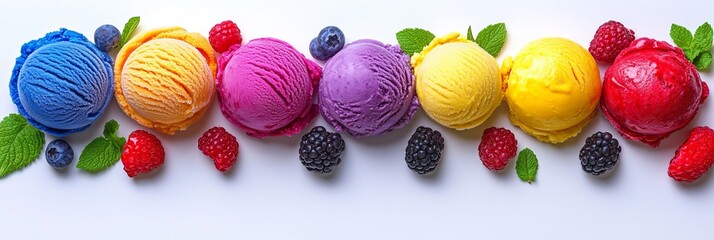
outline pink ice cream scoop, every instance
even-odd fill
[[[642,38],[635,41],[620,53],[611,67],[607,69],[604,80],[601,107],[605,116],[622,135],[630,139],[643,142],[653,147],[657,147],[662,139],[666,138],[672,133],[684,127],[694,118],[709,92],[707,85],[701,79],[696,69],[686,58],[682,50],[664,42],[646,38]]]
[[[253,40],[242,46],[234,45],[227,51],[223,53],[219,61],[219,67],[216,82],[220,108],[224,116],[231,122],[245,131],[248,135],[259,138],[270,136],[291,136],[300,132],[314,119],[318,112],[317,105],[313,102],[318,82],[322,74],[322,70],[320,66],[306,58],[289,44],[283,41],[272,38],[261,38]]]

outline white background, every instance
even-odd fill
[[[299,136],[258,139],[247,137],[223,118],[215,101],[207,116],[187,131],[172,136],[158,135],[166,149],[166,164],[157,174],[139,179],[129,179],[119,164],[100,174],[91,175],[72,168],[65,172],[54,171],[46,162],[44,156],[24,170],[0,180],[0,229],[2,239],[130,239],[206,239],[210,238],[261,239],[503,239],[527,238],[546,239],[713,239],[711,218],[714,214],[714,178],[706,176],[696,184],[684,185],[676,183],[667,176],[667,166],[676,149],[695,125],[713,125],[714,107],[710,98],[696,119],[683,130],[672,135],[656,149],[618,137],[623,145],[622,159],[610,178],[595,178],[583,173],[578,160],[578,152],[587,136],[599,130],[615,131],[602,116],[598,116],[579,136],[559,145],[540,143],[508,122],[505,102],[485,124],[469,131],[454,131],[438,126],[421,112],[402,130],[370,139],[355,139],[345,135],[347,148],[337,175],[328,180],[308,173],[299,162],[297,153]],[[597,27],[609,19],[617,19],[636,31],[638,36],[670,41],[668,34],[672,22],[694,29],[705,21],[712,21],[712,1],[591,1],[578,3],[569,1],[460,1],[444,0],[415,3],[411,1],[228,1],[221,3],[205,0],[188,2],[166,1],[18,1],[0,2],[0,116],[18,111],[10,99],[7,86],[15,60],[23,43],[63,27],[81,32],[92,40],[95,28],[108,22],[121,28],[129,16],[142,16],[141,29],[175,25],[207,35],[213,25],[228,18],[237,22],[246,40],[267,36],[284,39],[309,56],[308,43],[326,25],[337,25],[344,31],[349,41],[371,38],[395,44],[394,33],[406,27],[422,27],[440,35],[455,31],[465,32],[469,24],[477,30],[495,22],[506,22],[508,30],[508,40],[499,60],[515,53],[528,42],[545,36],[560,36],[570,38],[587,47]],[[519,149],[531,147],[541,160],[536,182],[529,185],[518,180],[513,163],[501,174],[490,173],[478,159],[477,148],[483,129],[492,126],[505,126],[513,131],[519,141]],[[419,124],[434,127],[446,136],[446,146],[439,174],[430,178],[417,176],[406,167],[403,157],[407,139]],[[215,125],[224,126],[238,137],[240,144],[239,162],[230,174],[220,174],[196,146],[200,133]],[[142,128],[128,118],[113,101],[104,118],[88,130],[67,138],[78,155],[87,143],[101,133],[104,122],[116,118],[121,124],[120,133],[126,136],[133,130]],[[713,84],[711,71],[701,77]],[[324,125],[326,121],[319,117],[312,125]]]

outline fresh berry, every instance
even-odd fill
[[[121,33],[116,27],[112,25],[107,24],[101,26],[95,30],[94,37],[94,41],[96,46],[101,50],[105,52],[110,52],[116,49],[119,43],[121,37]]]
[[[513,133],[509,129],[492,127],[484,130],[481,142],[478,147],[480,159],[487,168],[492,171],[498,171],[504,169],[507,164],[508,164],[509,160],[515,157],[517,152],[517,141]]]
[[[138,175],[148,173],[162,166],[165,158],[165,152],[160,140],[150,133],[143,130],[136,130],[130,134],[125,145],[124,145],[121,158],[125,170],[129,177],[134,177]]]
[[[211,158],[214,162],[216,169],[222,172],[229,170],[236,162],[239,149],[239,145],[235,136],[229,133],[222,127],[213,127],[204,133],[198,140],[198,147],[203,154]]]
[[[330,58],[327,53],[325,49],[320,46],[319,45],[317,37],[311,40],[309,48],[310,52],[313,57],[314,58],[318,60],[326,60]]]
[[[668,170],[668,175],[677,181],[690,182],[694,181],[701,177],[711,167],[714,162],[714,130],[708,127],[695,127],[692,131],[689,137],[686,141],[676,152],[674,157],[670,162]]]
[[[427,127],[420,126],[411,137],[405,150],[406,154],[405,159],[409,168],[419,174],[426,174],[435,170],[440,162],[441,152],[444,147],[444,139],[440,132]]]
[[[579,157],[583,171],[591,174],[595,176],[598,176],[610,170],[617,164],[621,151],[621,147],[617,139],[613,138],[612,134],[608,132],[597,132],[586,139],[585,145],[580,149]]]
[[[229,49],[230,46],[237,44],[241,44],[242,40],[241,31],[235,23],[230,20],[227,20],[217,24],[209,30],[209,41],[211,45],[216,51],[220,53],[224,52]]]
[[[74,152],[70,145],[64,140],[60,139],[56,139],[49,143],[46,149],[45,153],[48,164],[54,168],[59,169],[63,169],[67,167],[72,161],[74,157]]]
[[[310,132],[302,136],[299,151],[299,157],[301,162],[309,171],[320,174],[326,174],[331,172],[342,162],[340,157],[345,147],[345,143],[340,134],[329,132],[322,126],[318,126],[313,128]]]
[[[615,59],[621,51],[629,46],[635,40],[635,34],[633,30],[628,29],[622,24],[616,21],[611,20],[600,26],[596,32],[593,39],[590,43],[589,51],[596,60],[605,63],[613,63]]]
[[[315,59],[324,61],[330,58],[336,54],[344,47],[345,43],[345,37],[342,31],[337,27],[333,26],[329,26],[322,29],[316,38],[311,41],[310,46],[310,53]]]

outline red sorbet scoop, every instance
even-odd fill
[[[607,69],[604,79],[601,107],[605,116],[621,134],[627,138],[643,142],[653,147],[657,147],[662,139],[668,137],[671,133],[684,127],[693,119],[709,93],[706,83],[702,82],[696,68],[686,59],[682,50],[662,41],[658,41],[647,38],[641,38],[636,40],[627,48],[620,53],[611,67]]]

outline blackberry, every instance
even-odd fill
[[[586,139],[586,143],[580,151],[579,156],[583,171],[584,171],[593,175],[598,176],[612,169],[617,164],[621,151],[621,147],[617,139],[613,138],[612,134],[608,132],[597,132]]]
[[[303,136],[300,145],[299,154],[301,162],[309,171],[321,174],[326,174],[331,172],[342,162],[340,157],[345,147],[345,143],[340,134],[329,132],[322,126],[317,126]]]
[[[420,126],[411,137],[405,150],[406,154],[405,159],[409,168],[419,174],[426,174],[431,172],[436,169],[440,161],[442,151],[444,147],[444,138],[442,137],[440,132],[427,127]]]

